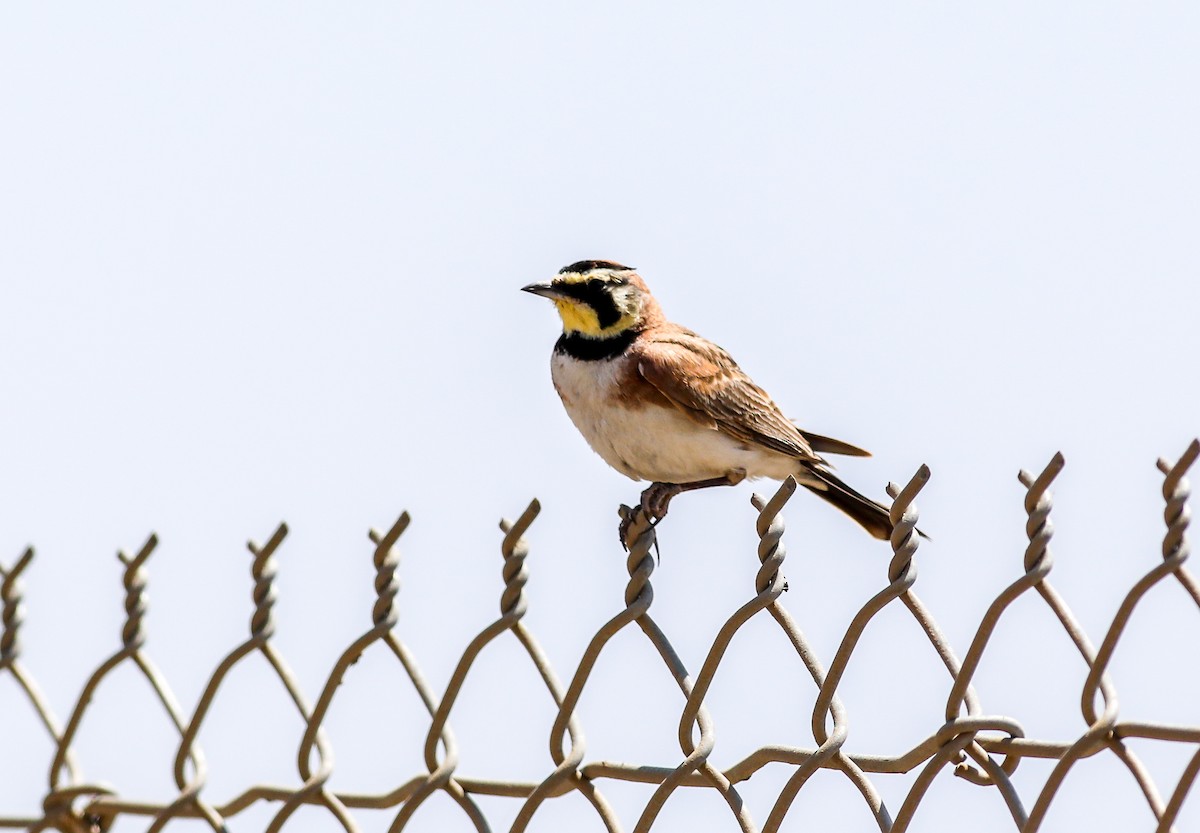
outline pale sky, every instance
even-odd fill
[[[517,290],[578,259],[604,257],[637,266],[671,318],[720,343],[804,427],[867,447],[875,457],[841,463],[842,477],[874,497],[928,463],[916,588],[962,657],[987,604],[1020,573],[1025,540],[1019,468],[1040,471],[1057,449],[1068,459],[1056,491],[1055,583],[1097,644],[1129,586],[1159,561],[1162,502],[1156,457],[1176,458],[1200,429],[1197,347],[1200,198],[1200,9],[1191,3],[821,4],[9,3],[0,8],[0,427],[0,564],[10,566],[28,543],[38,552],[25,577],[24,661],[64,722],[87,675],[118,647],[123,613],[117,548],[135,551],[152,529],[162,538],[149,570],[148,648],[189,715],[215,663],[246,636],[251,609],[247,538],[265,542],[281,519],[293,530],[279,554],[278,646],[313,700],[338,654],[371,623],[371,526],[385,528],[405,509],[398,630],[439,696],[467,642],[498,614],[500,516],[516,517],[535,495],[545,508],[530,534],[529,623],[566,683],[592,633],[623,606],[624,558],[616,544],[616,508],[643,488],[606,467],[572,428],[549,382],[549,355],[559,327],[550,305]],[[752,594],[757,560],[750,494],[770,482],[683,496],[663,524],[653,613],[694,673],[722,622]],[[899,755],[940,726],[950,679],[898,604],[869,629],[840,690],[850,716],[849,752]],[[889,549],[806,493],[788,505],[787,606],[827,664],[854,612],[885,583]],[[549,773],[550,699],[507,636],[480,658],[452,715],[464,776],[540,779]],[[1027,597],[1002,624],[975,682],[986,713],[1016,716],[1031,738],[1077,739],[1084,666],[1044,606]],[[770,621],[755,621],[737,639],[708,700],[719,734],[712,761],[723,768],[766,743],[813,747],[809,721],[815,689]],[[384,793],[421,771],[427,717],[379,648],[351,670],[326,724],[336,756],[334,790]],[[681,697],[641,633],[628,631],[611,643],[579,706],[588,759],[676,765]],[[1200,614],[1168,583],[1141,607],[1111,667],[1123,718],[1200,725]],[[218,804],[259,781],[294,785],[301,723],[257,659],[231,676],[200,737],[212,772],[204,796]],[[85,773],[130,797],[169,800],[176,738],[129,667],[100,689],[76,746]],[[1044,829],[1151,829],[1151,814],[1126,771],[1098,757],[1074,769]],[[51,757],[9,678],[0,680],[0,815],[35,813]],[[999,795],[943,774],[914,829],[1012,830]],[[874,822],[843,776],[822,772],[802,793],[783,829],[871,830]],[[679,792],[654,829],[736,830],[715,793]],[[1194,750],[1134,742],[1165,795]],[[576,796],[549,806],[532,830],[601,829]],[[776,764],[742,787],[760,826],[790,769]],[[445,797],[434,797],[409,830],[469,830],[467,820]],[[650,789],[606,781],[601,786],[630,830]],[[1015,781],[1029,808],[1050,767],[1025,760]],[[894,815],[914,775],[875,779]],[[481,799],[495,829],[506,830],[520,802]],[[233,831],[262,830],[274,809],[263,804],[232,819]],[[302,811],[294,829],[336,830],[323,811]],[[392,814],[361,814],[363,831],[385,830]],[[1194,794],[1178,829],[1200,823]]]

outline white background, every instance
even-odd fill
[[[148,649],[189,714],[217,661],[246,636],[251,607],[247,537],[264,542],[282,518],[293,528],[279,555],[277,645],[314,699],[337,655],[370,624],[373,574],[366,532],[408,509],[398,630],[439,695],[467,642],[499,612],[499,516],[515,517],[536,494],[545,510],[531,533],[529,622],[565,682],[594,631],[621,608],[626,577],[614,510],[642,488],[608,469],[573,430],[549,384],[548,357],[559,325],[549,305],[517,290],[582,257],[636,264],[671,317],[724,345],[802,426],[868,447],[876,457],[842,463],[842,476],[875,497],[928,462],[917,590],[962,656],[986,605],[1021,570],[1024,536],[1018,468],[1039,471],[1059,448],[1069,461],[1056,487],[1055,582],[1097,644],[1128,588],[1161,557],[1160,454],[1174,459],[1200,429],[1197,367],[1200,14],[1191,3],[840,4],[258,3],[6,3],[0,28],[0,564],[36,545],[26,586],[25,660],[63,722],[89,673],[118,646],[123,612],[117,548],[135,551],[152,528],[163,541],[149,563]],[[750,492],[769,483],[684,496],[663,525],[653,612],[693,671],[725,618],[752,594],[756,559]],[[940,726],[950,679],[898,604],[870,627],[840,689],[850,716],[849,752],[899,755]],[[787,605],[827,664],[857,608],[885,583],[888,548],[804,493],[788,507]],[[976,679],[985,712],[1016,716],[1030,737],[1066,741],[1080,736],[1083,664],[1040,600],[1026,598],[1005,619]],[[464,775],[538,780],[549,772],[550,699],[508,635],[481,656],[452,715]],[[420,772],[427,719],[392,659],[378,647],[351,671],[326,724],[337,756],[334,790],[384,793]],[[768,743],[809,746],[813,687],[772,622],[755,620],[737,639],[710,696],[721,768]],[[648,643],[633,629],[611,643],[579,705],[589,759],[675,765],[680,695]],[[200,735],[212,773],[204,797],[219,804],[255,782],[294,785],[301,724],[260,658],[231,675]],[[1112,667],[1123,718],[1200,725],[1200,615],[1170,581],[1140,607]],[[130,666],[103,684],[76,745],[84,773],[129,797],[169,801],[176,737]],[[1129,774],[1104,755],[1074,769],[1043,829],[1151,830],[1154,821]],[[36,814],[52,753],[9,678],[0,678],[0,814]],[[1011,830],[1000,796],[942,774],[914,829]],[[784,829],[872,830],[871,816],[843,776],[820,773],[800,795]],[[656,830],[736,830],[712,791],[683,791],[669,803]],[[1193,747],[1132,742],[1168,796]],[[547,804],[533,830],[601,830],[577,795]],[[741,788],[760,825],[790,769],[776,764]],[[469,830],[465,815],[439,794],[415,817],[412,830]],[[650,788],[600,782],[630,830]],[[1024,761],[1016,782],[1030,808],[1049,766]],[[915,775],[875,779],[894,814]],[[232,831],[263,830],[274,809],[263,804],[232,819]],[[496,830],[506,829],[520,802],[482,798]],[[327,812],[303,810],[293,829],[336,830]],[[363,830],[385,830],[392,814],[360,813]],[[1200,821],[1194,796],[1178,829]]]

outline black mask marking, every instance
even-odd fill
[[[606,329],[619,322],[622,316],[610,292],[610,283],[599,279],[591,279],[586,281],[560,284],[555,284],[555,289],[568,297],[586,304],[596,312],[600,329]]]

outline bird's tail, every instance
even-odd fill
[[[801,484],[846,514],[860,525],[876,539],[889,539],[893,528],[887,507],[859,493],[830,472],[822,468],[808,468],[805,474],[813,476],[805,478]],[[814,476],[817,482],[811,482]]]

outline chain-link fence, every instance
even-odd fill
[[[626,829],[604,794],[605,781],[613,779],[656,785],[633,825],[634,831],[650,831],[669,797],[682,787],[715,790],[729,806],[728,829],[776,831],[801,791],[820,768],[838,771],[856,788],[882,831],[905,831],[935,778],[945,769],[981,788],[998,791],[1018,831],[1037,831],[1075,763],[1092,756],[1110,755],[1133,776],[1162,833],[1171,829],[1200,768],[1200,727],[1121,721],[1108,667],[1133,610],[1155,584],[1175,580],[1200,610],[1200,587],[1186,569],[1189,484],[1184,475],[1200,454],[1200,441],[1194,441],[1174,466],[1160,459],[1165,502],[1162,558],[1128,591],[1097,649],[1050,581],[1051,485],[1064,465],[1060,454],[1037,476],[1021,471],[1027,517],[1024,572],[993,600],[961,661],[914,592],[918,543],[916,497],[930,476],[923,466],[904,488],[889,485],[895,529],[886,586],[865,603],[850,624],[830,664],[822,663],[779,600],[785,590],[783,522],[779,514],[797,487],[790,479],[769,500],[756,495],[759,568],[754,596],[727,619],[693,677],[651,615],[654,529],[637,510],[627,534],[629,579],[622,609],[595,633],[565,687],[524,622],[527,542],[523,536],[540,511],[535,500],[515,522],[504,521],[502,615],[469,642],[440,698],[425,681],[413,655],[396,633],[397,543],[410,521],[405,513],[383,534],[371,530],[376,573],[373,627],[342,652],[312,705],[272,641],[276,553],[288,532],[283,524],[263,546],[252,543],[255,608],[250,637],[218,663],[191,715],[186,714],[144,648],[145,563],[158,543],[153,534],[132,558],[123,553],[126,622],[121,647],[89,676],[65,724],[59,723],[20,657],[18,638],[22,617],[19,577],[34,555],[30,548],[2,575],[3,632],[0,636],[0,676],[9,674],[40,718],[55,747],[41,816],[21,818],[0,805],[0,827],[71,831],[104,831],[118,817],[143,817],[154,832],[176,818],[203,818],[215,831],[257,802],[279,802],[268,831],[279,830],[302,804],[324,807],[347,832],[360,829],[351,810],[396,808],[391,830],[402,830],[429,795],[446,792],[478,831],[491,829],[476,797],[505,795],[521,802],[512,831],[524,831],[545,803],[575,790],[584,796],[607,831]],[[928,737],[900,756],[859,755],[842,751],[849,729],[847,711],[837,695],[840,681],[866,627],[885,607],[897,603],[909,611],[953,680],[942,724],[932,727]],[[472,779],[459,774],[450,717],[467,674],[485,646],[507,631],[520,642],[557,707],[546,774],[539,782]],[[346,671],[376,642],[386,646],[405,670],[431,717],[424,745],[425,769],[385,794],[349,794],[329,789],[333,756],[322,726]],[[1012,602],[1029,591],[1041,596],[1089,668],[1080,697],[1086,730],[1072,743],[1027,738],[1018,719],[986,713],[971,683],[995,629]],[[764,746],[722,772],[710,763],[715,728],[704,701],[727,649],[738,630],[760,613],[772,618],[789,641],[817,688],[809,747]],[[614,634],[635,624],[659,653],[685,700],[677,728],[681,755],[676,767],[588,761],[576,709],[596,662]],[[219,807],[205,799],[206,765],[196,738],[232,667],[256,652],[269,662],[306,724],[296,761],[302,785],[295,789],[255,784]],[[108,674],[127,663],[138,668],[180,735],[173,774],[179,795],[164,804],[132,801],[85,777],[71,752],[93,695]],[[1193,752],[1177,783],[1163,791],[1126,743],[1132,737],[1175,742]],[[753,820],[736,786],[772,762],[789,767],[790,774],[764,821]],[[1020,795],[1011,777],[1025,757],[1054,761],[1049,777],[1035,794]],[[872,773],[918,773],[899,807],[887,807],[871,777]]]

